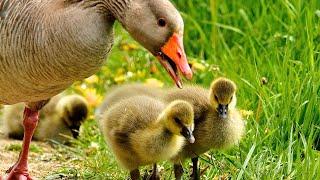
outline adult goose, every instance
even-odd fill
[[[8,179],[31,179],[27,166],[29,146],[39,118],[39,111],[51,97],[66,89],[75,81],[83,79],[97,72],[102,65],[112,47],[113,39],[113,24],[117,19],[131,35],[135,39],[156,56],[175,81],[177,85],[182,86],[177,71],[178,69],[188,78],[192,78],[192,73],[188,65],[183,46],[183,20],[174,6],[167,0],[0,0],[0,104],[12,104],[20,102],[25,102],[24,118],[23,122],[24,130],[23,146],[17,163],[9,169]]]

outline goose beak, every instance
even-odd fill
[[[226,119],[227,118],[228,106],[229,105],[225,105],[219,104],[218,106],[218,110],[217,108],[219,115],[219,117],[223,119]]]
[[[183,36],[177,33],[174,33],[163,47],[161,47],[161,51],[157,56],[160,62],[165,68],[175,82],[178,87],[182,89],[182,83],[178,73],[178,69],[188,80],[192,79],[193,74],[191,69],[188,63],[183,44]]]
[[[191,144],[195,142],[195,137],[194,139],[193,133],[191,129],[192,128],[183,127],[182,130],[181,135],[183,135]]]

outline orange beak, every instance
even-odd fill
[[[179,88],[182,88],[182,83],[180,78],[178,74],[178,69],[189,81],[192,77],[192,71],[188,63],[183,44],[183,36],[176,33],[174,33],[169,39],[165,45],[161,48],[161,52],[157,57],[162,65],[164,66],[176,84]]]

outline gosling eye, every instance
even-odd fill
[[[167,23],[165,19],[163,18],[159,18],[158,21],[158,26],[163,27],[165,27]]]
[[[218,102],[218,97],[215,95],[214,97],[217,102]]]
[[[182,124],[180,119],[178,118],[174,118],[175,122],[179,125],[181,125]]]
[[[230,101],[231,102],[233,98],[233,96],[231,96]]]

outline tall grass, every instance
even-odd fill
[[[185,47],[190,58],[204,60],[208,63],[217,65],[221,71],[209,71],[196,74],[194,82],[207,86],[214,77],[225,76],[234,80],[238,86],[238,106],[242,109],[253,110],[254,114],[247,121],[247,133],[240,145],[230,150],[222,152],[211,151],[211,158],[202,157],[201,166],[209,168],[204,172],[204,178],[211,179],[215,177],[231,177],[235,179],[320,179],[320,165],[319,152],[315,150],[315,141],[318,137],[320,126],[320,21],[320,0],[297,0],[293,1],[283,0],[241,0],[233,1],[211,0],[174,0],[176,5],[182,13],[185,20]],[[85,125],[81,139],[75,143],[75,148],[79,149],[78,155],[83,156],[85,151],[80,149],[87,149],[95,142],[99,145],[97,149],[89,153],[80,164],[82,168],[77,175],[81,177],[94,177],[98,179],[104,177],[119,179],[126,177],[125,171],[120,171],[97,129],[94,122],[90,122]],[[116,45],[107,66],[116,67],[123,66],[120,60],[124,55]],[[152,59],[145,51],[141,51],[127,55],[142,64]],[[117,42],[124,41],[132,41],[127,34],[119,30]],[[166,171],[163,177],[172,178],[172,172],[169,164],[164,164]],[[143,65],[135,65],[132,71],[145,68]],[[262,79],[267,79],[268,83],[261,83]],[[166,77],[162,77],[167,82],[171,81]]]
[[[234,165],[241,172],[236,172],[231,176],[249,179],[277,179],[282,178],[315,179],[320,176],[319,165],[319,154],[312,149],[314,140],[319,132],[320,116],[320,81],[319,42],[320,34],[319,27],[320,17],[315,13],[320,7],[320,1],[287,1],[283,0],[273,1],[262,0],[258,1],[228,1],[214,0],[208,1],[195,0],[185,2],[177,1],[177,6],[183,10],[186,21],[186,41],[187,51],[194,57],[203,58],[212,63],[220,65],[224,75],[237,81],[239,88],[239,107],[255,110],[255,116],[248,120],[247,134],[240,147],[240,151],[247,157],[238,159]],[[264,76],[268,79],[268,84],[262,86],[261,81]]]

